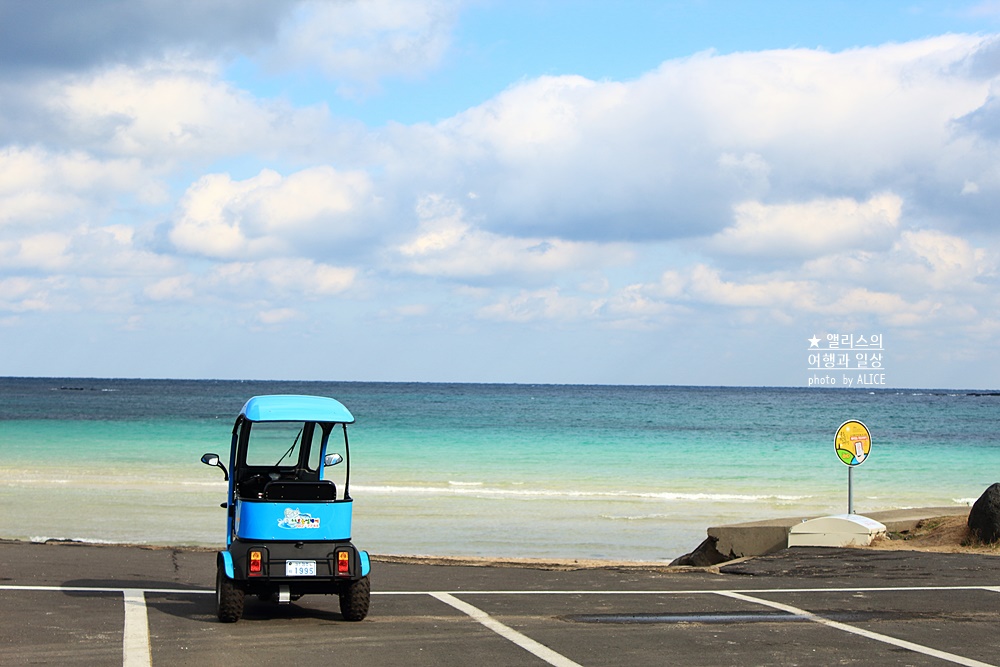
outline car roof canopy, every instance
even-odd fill
[[[345,406],[333,398],[303,395],[265,395],[254,397],[248,400],[241,410],[241,415],[246,419],[253,422],[272,421],[307,421],[316,422],[353,423],[355,418]]]

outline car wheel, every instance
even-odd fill
[[[361,621],[367,616],[370,604],[370,578],[366,576],[356,581],[350,582],[339,596],[341,613],[346,621]]]
[[[226,576],[223,564],[219,562],[217,570],[216,591],[216,609],[219,620],[225,623],[230,623],[239,621],[243,614],[245,599],[245,591],[237,585],[235,581]]]

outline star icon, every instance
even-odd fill
[[[815,333],[812,338],[808,339],[807,339],[810,343],[810,348],[817,348],[819,347],[819,343],[821,339],[815,336]]]

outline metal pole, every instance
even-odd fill
[[[848,466],[848,514],[854,514],[853,491],[853,466]]]

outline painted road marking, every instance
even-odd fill
[[[372,595],[427,595],[459,610],[491,630],[556,667],[581,667],[577,663],[498,621],[482,610],[455,597],[455,595],[678,595],[718,595],[774,608],[829,627],[925,655],[971,667],[994,667],[989,664],[831,620],[793,606],[756,597],[750,594],[826,593],[835,592],[915,592],[985,590],[1000,593],[1000,586],[907,586],[903,587],[793,588],[727,590],[681,590],[601,591],[595,590],[511,591],[373,591]],[[0,585],[0,590],[27,591],[121,593],[124,601],[123,665],[130,667],[148,667],[151,663],[147,609],[144,597],[149,594],[215,594],[214,590],[192,589],[154,589],[21,585]]]
[[[150,667],[152,663],[148,624],[148,615],[145,600],[146,593],[214,594],[215,591],[180,589],[152,589],[83,587],[63,586],[26,586],[2,585],[0,590],[36,591],[122,593],[124,601],[124,618],[122,660],[123,667]]]
[[[812,621],[826,626],[922,654],[970,667],[994,667],[989,664],[917,644],[859,628],[846,624],[831,620],[796,607],[755,597],[732,591],[719,591],[718,594],[726,597],[745,601],[766,606],[792,614],[806,617]]]
[[[618,595],[626,596],[631,595],[712,595],[728,589],[627,590],[600,590],[589,589],[585,590],[471,590],[449,591],[451,594],[490,595],[577,595],[613,596]],[[849,593],[866,592],[897,592],[914,591],[918,592],[943,591],[986,590],[1000,592],[1000,586],[962,585],[960,586],[909,586],[901,587],[787,588],[732,589],[736,592],[761,594],[772,593],[818,593],[841,592]],[[373,591],[371,595],[430,595],[433,591],[419,591],[381,592]]]
[[[492,631],[522,648],[555,667],[583,667],[577,663],[556,652],[544,645],[501,623],[482,610],[447,593],[438,592],[429,594],[436,599],[464,613]]]
[[[128,591],[140,591],[144,594],[214,594],[215,590],[193,589],[144,589],[122,588],[91,587],[63,586],[20,585],[0,585],[0,590],[33,591],[77,592],[124,593]]]
[[[151,663],[151,655],[149,639],[148,619],[144,591],[139,589],[126,589],[123,591],[124,601],[123,661],[123,667],[148,667]]]

